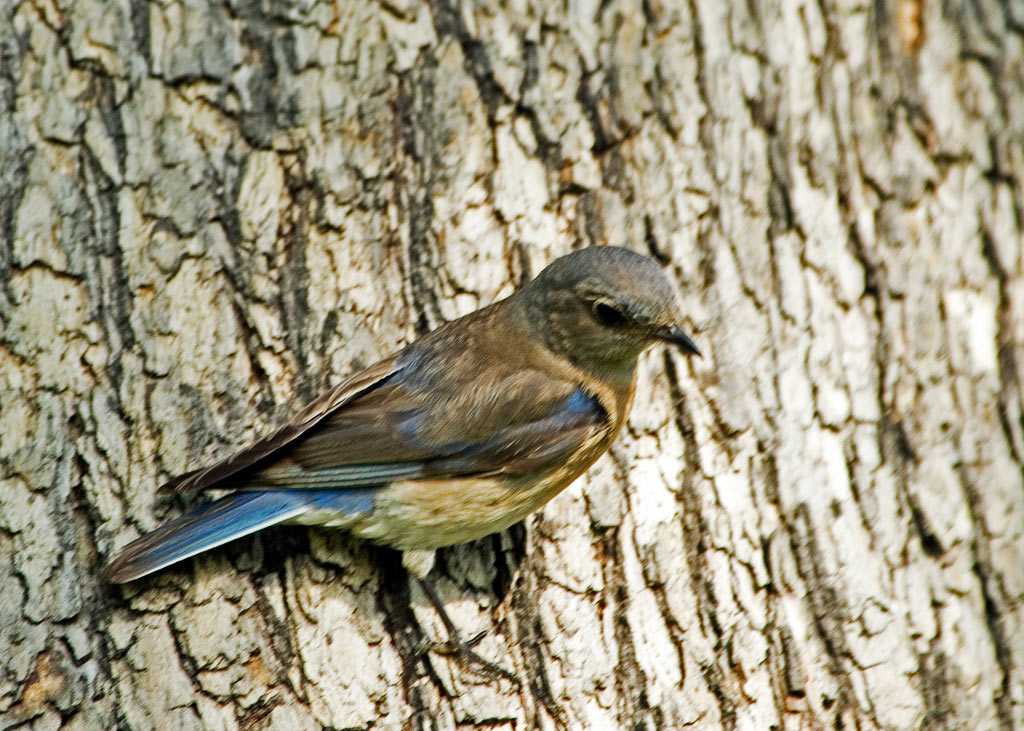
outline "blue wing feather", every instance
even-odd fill
[[[596,397],[582,389],[560,382],[553,394],[525,394],[492,389],[490,394],[477,393],[462,411],[445,401],[422,403],[399,377],[345,407],[261,463],[234,476],[227,485],[236,489],[268,489],[273,487],[303,489],[354,488],[385,485],[395,480],[528,472],[556,465],[576,450],[598,429],[608,425],[607,414]]]

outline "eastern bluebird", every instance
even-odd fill
[[[172,479],[161,490],[179,492],[218,488],[232,491],[134,541],[105,569],[112,582],[127,582],[267,526],[284,523],[342,527],[362,538],[404,551],[402,560],[423,585],[454,639],[455,633],[427,577],[436,548],[468,541],[505,529],[546,503],[585,471],[607,449],[624,422],[633,395],[639,354],[651,343],[666,340],[692,355],[700,352],[681,328],[681,308],[667,278],[653,259],[614,246],[583,249],[557,259],[512,296],[443,325],[393,355],[356,374],[306,408],[282,429],[222,462]]]

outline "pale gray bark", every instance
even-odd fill
[[[0,727],[89,729],[522,728],[1015,728],[1024,726],[1024,9],[1019,1],[888,0],[860,3],[582,0],[568,3],[177,2],[7,0],[0,28]],[[439,587],[463,632],[489,631],[479,650],[521,676],[523,690],[477,677],[418,646],[442,627],[393,554],[324,530],[274,529],[125,588],[105,585],[98,570],[120,545],[183,509],[185,501],[154,498],[164,478],[221,457],[279,424],[317,392],[444,320],[492,301],[571,246],[609,243],[656,253],[678,280],[703,361],[654,350],[645,358],[631,422],[608,458],[519,529],[441,554]]]

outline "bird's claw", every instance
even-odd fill
[[[451,638],[445,642],[438,641],[428,642],[426,649],[442,655],[455,655],[461,652],[465,649],[470,649],[476,647],[486,635],[486,631],[482,631],[465,641],[461,641],[457,636]]]
[[[447,641],[426,641],[422,648],[423,652],[432,652],[454,659],[467,669],[480,675],[495,680],[508,680],[518,687],[522,684],[515,674],[499,665],[483,657],[474,649],[482,640],[487,632],[481,632],[464,641],[456,634],[451,635]]]

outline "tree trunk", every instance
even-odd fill
[[[489,4],[202,2],[7,2],[0,32],[0,727],[51,729],[581,728],[1008,729],[1024,727],[1024,5],[1019,2],[884,0],[870,4],[699,0]],[[644,357],[633,415],[609,456],[520,528],[441,553],[436,576],[449,612],[466,635],[487,631],[477,651],[518,674],[523,687],[477,675],[423,646],[444,628],[394,553],[327,530],[271,529],[122,588],[104,583],[99,569],[123,544],[195,502],[155,496],[163,479],[223,457],[280,424],[318,392],[440,323],[506,295],[558,253],[594,244],[620,244],[658,256],[679,283],[703,361],[655,350]]]

